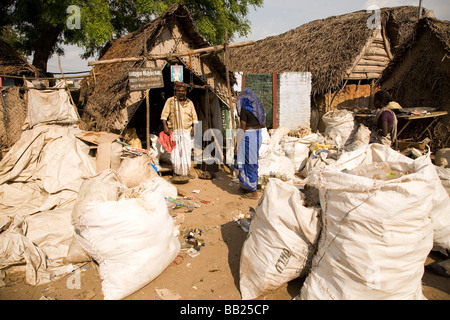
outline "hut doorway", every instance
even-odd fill
[[[183,83],[188,89],[187,96],[194,104],[198,118],[202,125],[202,136],[207,129],[214,128],[224,132],[222,110],[228,107],[218,98],[216,94],[209,90],[199,78],[188,69],[184,68],[183,75]],[[164,88],[157,88],[149,90],[150,124],[149,133],[155,135],[159,135],[163,128],[160,118],[166,100],[174,95],[174,82],[171,81],[171,75],[170,66],[168,63],[163,70]],[[124,133],[131,128],[135,128],[137,135],[141,142],[144,149],[147,148],[146,142],[147,126],[147,100],[144,98],[130,119],[123,132]]]

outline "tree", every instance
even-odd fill
[[[187,6],[197,24],[198,30],[210,44],[222,44],[225,38],[225,31],[228,30],[230,41],[236,36],[246,36],[250,30],[250,26],[247,16],[250,5],[254,8],[262,6],[264,0],[185,0],[181,1],[167,0],[152,1],[147,0],[3,0],[0,6],[0,33],[5,34],[4,30],[8,29],[8,35],[14,34],[11,29],[18,35],[11,45],[21,52],[33,57],[32,64],[39,69],[42,73],[46,72],[48,59],[55,53],[63,55],[62,44],[75,44],[85,49],[84,58],[92,57],[110,40],[136,30],[144,24],[152,20],[164,12],[172,5],[177,2],[182,3]]]

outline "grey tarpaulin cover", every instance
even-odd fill
[[[54,274],[60,273],[69,267],[62,263],[73,237],[73,227],[71,223],[72,208],[83,179],[96,174],[95,159],[88,155],[88,146],[74,135],[82,130],[72,127],[53,125],[41,125],[23,132],[19,140],[0,163],[0,270],[13,265],[26,263],[26,277],[27,283],[34,285],[46,282],[51,279]]]

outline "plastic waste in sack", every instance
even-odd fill
[[[374,162],[369,164],[360,166],[353,169],[349,171],[344,172],[373,179],[378,180],[385,180],[396,179],[401,177],[405,175],[405,173],[400,171],[392,170],[388,163],[380,162]]]

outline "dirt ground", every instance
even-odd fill
[[[179,192],[196,197],[197,201],[201,206],[188,213],[184,208],[175,209],[173,214],[177,216],[178,222],[184,220],[180,227],[180,231],[199,228],[203,231],[201,237],[206,245],[200,248],[198,257],[187,256],[186,249],[182,250],[176,260],[171,264],[152,282],[129,296],[124,300],[162,300],[174,297],[162,295],[160,289],[168,289],[170,293],[181,300],[240,300],[239,281],[239,265],[241,249],[247,234],[233,219],[241,213],[245,214],[257,206],[257,200],[242,198],[238,185],[232,183],[231,175],[227,168],[217,172],[213,181],[196,178],[185,184],[177,186]],[[15,267],[7,270],[4,287],[0,287],[0,300],[36,300],[40,299],[59,300],[103,300],[101,281],[98,272],[98,266],[91,261],[81,268],[81,280],[78,286],[71,285],[71,274],[47,284],[32,286],[25,283],[24,266]],[[450,300],[450,278],[441,276],[426,270],[423,279],[423,293],[428,300]],[[304,278],[298,278],[259,298],[266,300],[290,300],[299,294]],[[428,258],[426,264],[442,260],[444,256],[433,251]],[[200,203],[200,200],[210,201],[210,203]],[[198,176],[194,168],[191,173]]]

